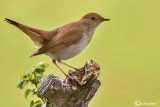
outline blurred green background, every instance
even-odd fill
[[[98,79],[101,81],[101,86],[95,96],[90,103],[88,107],[135,107],[134,102],[137,100],[148,103],[153,102],[158,104],[153,107],[160,107],[160,5],[160,0],[86,0],[17,0],[0,0],[0,44],[1,48],[0,57],[0,63],[1,67],[0,74],[0,107],[27,107],[32,96],[31,96],[26,100],[23,96],[24,90],[21,90],[15,87],[19,82],[19,73],[32,69],[32,66],[40,62],[46,62],[50,65],[45,74],[53,73],[60,77],[65,78],[63,74],[52,64],[51,59],[47,56],[43,55],[31,58],[29,57],[36,49],[29,37],[28,37],[21,31],[15,27],[10,25],[4,21],[4,18],[9,18],[30,26],[41,29],[49,30],[77,20],[85,14],[89,12],[96,12],[107,18],[111,18],[111,21],[102,23],[96,31],[92,40],[86,49],[79,55],[65,62],[76,67],[82,67],[85,63],[91,59],[95,60],[101,67],[101,73]],[[61,65],[60,65],[66,72],[70,69]],[[146,107],[145,105],[140,107]]]

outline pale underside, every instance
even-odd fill
[[[69,46],[57,51],[52,53],[53,52],[45,53],[45,54],[52,58],[54,60],[66,60],[71,58],[75,56],[81,52],[87,45],[91,39],[93,34],[93,33],[90,34],[86,33],[81,34],[83,35],[81,40],[77,43],[73,45]]]

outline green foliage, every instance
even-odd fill
[[[38,90],[41,84],[41,83],[45,77],[45,75],[43,74],[45,71],[45,69],[49,66],[47,65],[49,64],[45,63],[40,62],[40,63],[34,66],[33,65],[33,69],[29,71],[25,72],[22,72],[20,75],[20,80],[21,80],[17,86],[17,88],[23,89],[26,85],[30,83],[34,85],[34,88],[32,89],[26,89],[25,94],[24,92],[24,96],[27,100],[29,94],[35,95],[39,98],[41,99],[36,101],[31,100],[30,103],[31,104],[27,107],[51,107],[50,105],[46,103],[46,99],[42,96],[39,94]]]
[[[27,89],[24,94],[24,97],[27,99],[28,96],[32,90],[31,89]]]
[[[41,100],[38,100],[34,102],[33,99],[30,103],[29,107],[45,107],[47,106],[42,106],[43,104]]]

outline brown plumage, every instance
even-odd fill
[[[87,45],[90,41],[93,35],[95,30],[101,22],[110,20],[104,18],[100,15],[96,13],[89,13],[85,15],[81,18],[81,19],[75,22],[70,23],[58,28],[48,31],[38,29],[27,26],[12,20],[6,18],[6,21],[11,24],[15,26],[21,30],[29,36],[33,41],[38,48],[38,50],[31,55],[31,57],[34,56],[42,54],[45,54],[51,57],[54,63],[57,60],[62,63],[61,60],[65,60],[73,57],[80,53]],[[64,64],[68,66],[70,65]]]
[[[47,45],[47,41],[48,41],[54,36],[52,35],[56,35],[57,34],[55,30],[49,32],[44,30],[42,30],[35,28],[30,27],[17,22],[7,18],[5,18],[5,22],[6,21],[11,24],[15,26],[21,30],[29,36],[35,44],[35,45],[40,47],[45,45],[46,43]]]

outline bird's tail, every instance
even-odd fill
[[[30,55],[30,57],[37,56],[35,55],[40,55],[41,54],[38,49],[37,51]]]
[[[21,30],[25,33],[35,42],[43,42],[45,38],[44,37],[44,36],[46,32],[43,30],[38,29],[27,26],[12,20],[7,18],[5,18],[5,21],[15,26]]]
[[[18,22],[11,20],[7,18],[5,18],[5,21],[13,25],[18,26],[20,24]]]
[[[27,26],[12,20],[7,18],[5,18],[5,21],[15,26],[21,30],[29,36],[33,41],[37,47],[42,47],[43,46],[43,42],[47,39],[45,39],[45,35],[46,31],[34,28]],[[37,51],[30,56],[30,57],[41,54]]]

